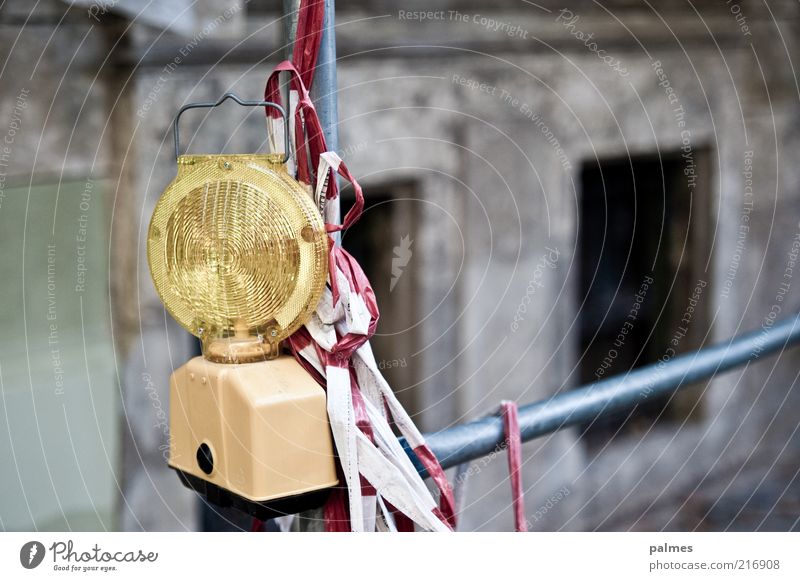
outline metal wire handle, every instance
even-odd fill
[[[283,163],[287,162],[290,154],[289,139],[289,129],[288,118],[285,109],[279,104],[268,101],[245,101],[233,93],[226,93],[217,102],[192,103],[182,106],[176,116],[173,125],[175,155],[176,161],[180,155],[179,121],[182,114],[187,110],[199,108],[215,108],[230,99],[243,106],[258,106],[271,107],[277,109],[284,121],[284,146],[285,154],[283,159]]]

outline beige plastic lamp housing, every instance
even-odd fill
[[[170,466],[177,470],[183,482],[220,506],[232,505],[264,520],[275,514],[289,514],[317,505],[327,496],[327,489],[338,484],[323,390],[290,356],[281,356],[276,359],[259,363],[219,364],[197,356],[173,373],[170,382]]]
[[[326,285],[328,242],[322,219],[305,189],[287,173],[278,155],[250,155],[186,155],[178,157],[178,174],[157,202],[148,232],[147,253],[154,284],[167,310],[184,328],[202,340],[203,357],[196,357],[173,373],[170,382],[170,466],[176,469],[183,482],[220,506],[231,505],[262,519],[318,505],[337,480],[324,391],[292,357],[280,354],[280,343],[310,318]]]

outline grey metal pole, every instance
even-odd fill
[[[292,60],[294,44],[296,36],[297,24],[299,13],[300,0],[283,0],[282,4],[283,16],[283,30],[284,60]],[[290,114],[289,97],[289,88],[288,81],[289,77],[288,73],[281,73],[280,79],[283,103],[286,105],[287,114]]]
[[[326,142],[329,151],[338,151],[338,91],[335,25],[335,0],[325,0],[325,8],[324,27],[317,62],[314,81],[311,92],[312,101],[314,102]],[[340,224],[340,198],[338,197],[326,203],[326,222]],[[336,233],[334,238],[338,245],[341,240],[340,233]]]
[[[335,4],[333,0],[325,0],[325,5],[323,30],[311,94],[325,138],[328,150],[334,151],[338,150],[338,104],[336,62],[336,47],[334,21]],[[291,60],[295,38],[300,0],[283,0],[285,45],[285,58]],[[306,532],[320,532],[324,530],[324,511],[320,508],[306,511],[297,515],[293,526],[294,530]],[[326,204],[326,221],[338,224],[340,219],[338,197]],[[338,232],[334,240],[340,243]],[[288,97],[284,102],[288,103]]]
[[[671,394],[693,383],[755,360],[800,342],[800,315],[795,315],[777,323],[771,327],[741,335],[726,342],[681,355],[665,362],[660,362],[561,394],[546,400],[524,406],[519,409],[519,422],[522,440],[527,441],[563,428],[590,421],[602,415],[631,408],[650,399]],[[501,446],[504,439],[501,417],[487,417],[425,436],[427,442],[444,469],[490,454]],[[427,477],[427,472],[404,441],[404,447],[420,473]]]
[[[325,0],[323,30],[311,94],[322,128],[328,150],[338,152],[338,90],[335,27],[335,0]],[[284,39],[285,45],[284,58],[291,59],[295,40],[300,0],[283,0],[284,28]],[[340,224],[340,199],[337,197],[326,204],[326,222]],[[341,233],[334,233],[334,240],[338,245],[341,241]],[[285,86],[284,102],[288,102],[288,86]]]
[[[335,0],[325,0],[325,13],[324,26],[311,95],[317,111],[329,151],[334,151],[338,150],[338,106],[335,27]]]
[[[292,60],[294,43],[296,36],[297,24],[299,13],[300,0],[283,0],[282,6],[283,14],[283,30],[284,52],[284,59],[288,60]]]

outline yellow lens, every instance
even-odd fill
[[[316,307],[326,283],[328,242],[323,222],[311,198],[302,185],[288,175],[278,155],[209,155],[180,157],[178,176],[166,189],[155,208],[148,233],[148,259],[155,286],[169,313],[187,330],[203,340],[204,349],[217,339],[230,341],[255,339],[266,341],[274,347],[306,322]]]

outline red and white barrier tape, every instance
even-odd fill
[[[339,460],[340,477],[346,484],[346,490],[335,489],[325,507],[326,531],[409,531],[417,527],[424,530],[445,531],[455,529],[455,515],[452,491],[443,470],[425,442],[423,437],[397,399],[379,370],[368,341],[375,331],[379,314],[373,289],[356,260],[330,239],[329,266],[329,284],[311,320],[287,341],[300,364],[326,389],[329,419]],[[280,63],[267,80],[265,100],[282,104],[278,73],[286,72],[290,74],[289,116],[291,143],[290,158],[298,180],[305,184],[320,205],[338,195],[334,173],[351,184],[355,193],[355,202],[340,225],[326,222],[326,232],[332,233],[349,227],[357,221],[364,207],[364,198],[360,187],[338,155],[327,150],[323,133],[307,88],[311,86],[320,40],[324,13],[322,0],[301,2],[293,61]],[[439,491],[438,505],[399,442],[391,426],[392,422],[406,439],[431,476]],[[268,129],[273,151],[281,151],[282,119],[274,109],[267,109]]]
[[[518,405],[512,401],[502,401],[501,406],[505,439],[508,457],[508,461],[512,491],[515,526],[516,532],[527,532],[524,504],[524,495],[522,486],[521,465],[521,437],[518,419]]]

